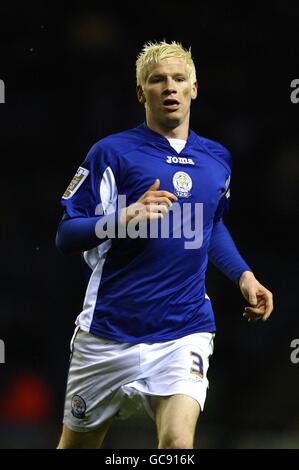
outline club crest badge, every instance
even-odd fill
[[[74,395],[72,398],[71,405],[71,409],[73,416],[79,419],[81,419],[85,417],[86,408],[86,404],[83,398],[79,395]]]
[[[77,171],[62,197],[64,199],[68,199],[74,195],[74,194],[85,180],[89,173],[89,170],[86,169],[82,167],[79,167]]]
[[[187,173],[182,171],[179,171],[174,174],[173,179],[173,185],[175,189],[174,193],[179,197],[184,198],[188,198],[191,194],[192,184],[192,180],[190,176]]]

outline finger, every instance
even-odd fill
[[[273,309],[273,297],[272,293],[269,293],[269,295],[266,299],[266,308],[272,311]]]
[[[140,212],[131,219],[136,223],[138,222],[141,223],[148,223],[149,221],[161,219],[163,218],[165,214],[161,211],[157,212],[151,211],[142,211]]]
[[[144,215],[146,219],[146,207],[144,204],[137,202],[127,207],[127,213],[131,218],[135,218],[136,216],[141,217]]]
[[[244,312],[243,315],[243,317],[247,319],[250,322],[254,322],[259,320],[263,317],[260,315],[258,315],[252,314],[248,312]]]
[[[155,213],[159,212],[165,215],[168,211],[168,206],[167,206],[164,204],[149,204],[147,207],[148,214],[149,213]]]
[[[255,306],[257,305],[257,296],[255,290],[249,290],[248,295],[248,300],[250,304],[250,305]]]
[[[270,311],[268,311],[264,314],[262,319],[264,320],[262,321],[266,321],[270,316],[273,310],[272,308]]]
[[[168,207],[170,207],[172,206],[172,202],[169,198],[165,197],[161,197],[149,196],[143,200],[143,204],[149,205],[156,204],[164,205]]]
[[[254,314],[260,315],[264,315],[265,313],[265,308],[263,307],[245,307],[245,310],[246,312],[250,312]]]
[[[154,183],[150,186],[149,190],[151,191],[155,191],[159,188],[160,184],[160,180],[158,179],[156,179]]]
[[[147,219],[148,221],[162,219],[164,216],[165,215],[161,212],[150,212],[149,214],[148,212],[148,217]]]
[[[263,317],[263,319],[264,321],[268,319],[271,314],[273,310],[273,296],[271,292],[269,290],[265,303],[266,301],[265,313]]]
[[[157,197],[166,197],[172,200],[177,201],[177,199],[178,199],[176,195],[168,191],[164,190],[159,190],[154,192],[150,195]]]
[[[264,314],[263,310],[262,312],[258,312],[250,310],[245,310],[244,314],[243,315],[247,317],[251,317],[253,318],[258,317],[262,317]]]

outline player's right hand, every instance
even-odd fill
[[[159,190],[160,180],[156,179],[154,183],[150,187],[136,202],[121,210],[121,223],[127,224],[131,220],[133,219],[137,222],[145,222],[151,220],[155,220],[163,218],[164,216],[169,210],[173,202],[177,201],[177,197],[171,192],[163,190]]]

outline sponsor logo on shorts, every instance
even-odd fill
[[[85,417],[86,408],[86,404],[84,400],[81,396],[76,394],[72,398],[71,405],[71,409],[73,416],[79,419],[81,419]]]

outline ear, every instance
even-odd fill
[[[139,84],[136,89],[137,96],[138,100],[141,104],[144,104],[146,101],[146,99],[144,95],[142,87]]]
[[[194,100],[197,98],[198,90],[198,83],[197,81],[192,84],[191,93],[191,99]]]

